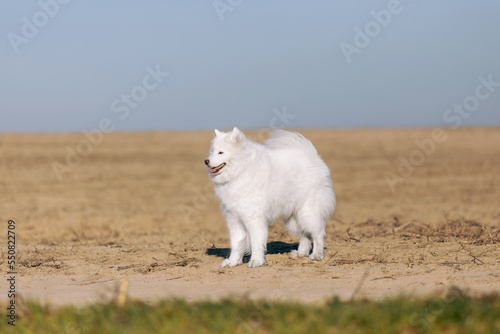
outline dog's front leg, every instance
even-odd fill
[[[236,266],[242,264],[243,257],[245,253],[248,249],[248,237],[246,228],[238,217],[232,214],[228,214],[226,217],[228,229],[229,229],[231,249],[230,256],[221,263],[221,267],[225,267],[227,266],[231,267]]]
[[[264,220],[253,220],[246,224],[247,229],[250,236],[251,250],[251,257],[247,267],[251,268],[261,266],[266,263],[265,257],[266,251],[267,242],[268,234],[268,227]]]

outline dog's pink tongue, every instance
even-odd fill
[[[210,171],[212,173],[214,173],[216,170],[216,168],[211,168]]]

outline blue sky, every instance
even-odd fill
[[[486,88],[483,81],[500,82],[500,2],[492,0],[476,1],[311,1],[285,0],[278,1],[222,0],[218,1],[42,0],[38,1],[4,1],[0,3],[0,109],[2,114],[0,131],[79,131],[97,128],[101,120],[109,118],[119,131],[206,129],[231,127],[256,128],[269,127],[277,113],[293,115],[287,120],[291,128],[311,127],[334,128],[358,127],[445,126],[458,125],[463,126],[500,125],[500,87],[490,83]],[[454,104],[465,104],[472,110],[461,113],[452,110]]]

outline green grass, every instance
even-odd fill
[[[7,324],[4,311],[0,325],[0,333],[176,333],[350,333],[495,333],[500,333],[500,295],[491,295],[473,299],[456,289],[451,289],[447,296],[422,299],[402,297],[378,301],[365,301],[343,302],[337,299],[321,304],[309,304],[240,300],[233,299],[216,302],[197,302],[193,303],[182,300],[165,300],[150,304],[134,301],[130,301],[123,306],[119,306],[112,302],[95,304],[83,307],[66,306],[62,307],[52,307],[29,301],[19,307],[15,328]],[[4,310],[6,305],[2,304],[0,309]]]

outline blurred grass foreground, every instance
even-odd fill
[[[340,301],[337,297],[325,303],[315,304],[228,299],[220,301],[189,302],[177,299],[162,300],[152,303],[145,303],[137,301],[117,302],[103,302],[79,307],[75,306],[67,306],[55,307],[31,301],[23,302],[18,305],[15,326],[9,325],[4,315],[0,324],[0,333],[259,333],[500,333],[500,295],[494,294],[472,297],[452,287],[445,295],[424,298],[406,297],[391,298],[379,301],[356,300],[352,301]],[[1,310],[6,310],[4,303]]]

